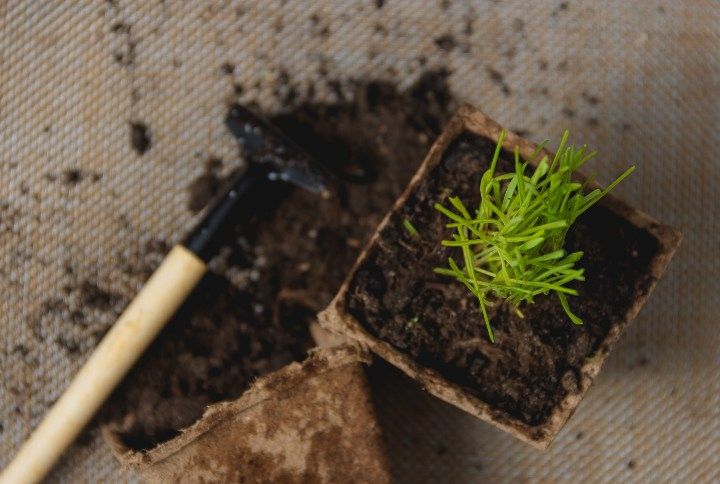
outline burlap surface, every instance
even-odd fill
[[[286,76],[297,86],[300,99],[322,69],[328,77],[383,78],[407,86],[429,67],[447,66],[456,98],[477,104],[492,117],[537,141],[571,127],[574,137],[602,150],[602,163],[595,163],[602,180],[634,161],[640,170],[617,192],[635,206],[684,231],[685,242],[636,323],[623,338],[589,395],[549,451],[543,454],[426,395],[391,371],[373,370],[374,385],[396,473],[408,481],[463,482],[481,481],[716,481],[720,479],[720,342],[717,327],[720,257],[718,209],[720,174],[720,8],[715,1],[679,2],[452,2],[381,1],[309,2],[290,0],[282,2],[38,2],[5,2],[0,7],[0,321],[0,465],[4,465],[65,386],[111,320],[143,282],[139,274],[122,270],[154,240],[178,241],[191,222],[186,189],[210,155],[232,161],[237,148],[221,123],[228,101],[242,85],[241,99],[269,111],[279,109]],[[55,482],[127,480],[94,430],[87,439],[73,447],[49,479]],[[152,146],[142,157],[130,147],[129,122],[140,121],[148,125]],[[72,281],[97,285],[108,297],[89,301]],[[97,312],[91,321],[73,322],[79,306]],[[318,82],[315,97],[333,97],[332,88]],[[233,64],[230,75],[221,66]]]

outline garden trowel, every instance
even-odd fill
[[[224,243],[226,238],[243,218],[251,215],[258,197],[271,197],[279,186],[295,186],[328,198],[329,173],[306,153],[266,121],[245,108],[234,104],[229,111],[225,123],[240,144],[247,163],[246,168],[237,174],[182,243],[174,246],[100,343],[64,393],[51,409],[0,477],[0,482],[16,484],[40,481],[83,428],[176,311],[205,273],[210,260]]]

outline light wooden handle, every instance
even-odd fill
[[[61,397],[53,406],[10,464],[0,476],[0,483],[14,484],[35,483],[42,479],[67,447],[75,438],[179,307],[206,271],[205,263],[185,247],[178,245],[173,248],[104,338]]]

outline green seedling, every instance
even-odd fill
[[[502,131],[489,168],[482,176],[480,184],[480,204],[472,214],[456,195],[449,198],[449,208],[437,203],[434,207],[450,220],[446,227],[454,230],[451,240],[442,240],[444,246],[454,248],[461,253],[462,259],[458,262],[452,257],[448,257],[448,267],[435,268],[435,273],[453,277],[464,285],[477,297],[490,340],[495,342],[487,311],[488,307],[503,301],[510,303],[521,317],[520,304],[533,303],[535,296],[555,293],[568,318],[575,324],[582,324],[582,320],[571,311],[567,297],[579,294],[570,284],[584,280],[584,269],[575,266],[583,254],[579,251],[568,254],[563,248],[567,231],[577,218],[634,171],[634,166],[629,168],[604,189],[586,190],[588,184],[575,181],[573,174],[597,153],[587,151],[586,145],[579,148],[567,144],[569,134],[566,130],[554,158],[550,161],[544,151],[547,141],[539,146],[530,159],[534,161],[542,155],[533,174],[526,175],[528,161],[521,161],[518,148],[514,152],[514,173],[496,173],[496,166],[505,135]]]
[[[403,225],[406,231],[413,237],[419,237],[419,233],[412,223],[409,219],[405,218],[403,222]]]

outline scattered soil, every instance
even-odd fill
[[[230,76],[232,76],[234,72],[235,67],[233,63],[226,62],[221,65],[221,70],[223,74]]]
[[[511,94],[511,90],[502,73],[496,69],[492,67],[487,67],[487,72],[492,82],[496,84],[506,96]]]
[[[68,169],[63,173],[64,177],[65,184],[75,184],[81,181],[83,177],[83,175],[81,171],[77,169]]]
[[[488,166],[494,150],[494,142],[464,134],[448,148],[443,159],[416,188],[399,211],[395,212],[350,284],[345,303],[350,313],[373,335],[389,343],[425,367],[435,369],[447,379],[496,408],[530,425],[543,425],[555,406],[565,395],[579,390],[579,370],[584,361],[596,351],[612,325],[619,323],[635,298],[647,290],[651,277],[647,272],[651,259],[659,249],[657,239],[600,205],[586,212],[569,231],[565,246],[569,251],[582,250],[585,255],[578,264],[586,268],[586,281],[577,287],[581,295],[569,298],[571,307],[585,322],[581,327],[571,324],[554,295],[537,298],[536,303],[523,306],[524,320],[505,305],[493,308],[491,318],[496,344],[490,342],[476,301],[465,287],[451,279],[433,273],[433,267],[446,266],[449,253],[439,242],[448,236],[445,217],[431,207],[437,202],[446,204],[451,187],[469,208],[478,204],[477,188],[482,173]],[[512,156],[504,152],[498,166],[499,171],[513,171]],[[420,236],[412,236],[402,225],[407,217],[416,228]]]
[[[152,143],[149,130],[146,124],[142,122],[135,121],[129,123],[130,129],[130,139],[131,147],[141,156],[150,149]]]
[[[136,56],[137,41],[133,34],[132,25],[122,20],[115,20],[111,25],[109,30],[111,34],[112,50],[112,56],[115,62],[120,66],[129,70],[133,69],[135,64]],[[116,4],[113,10],[118,10]]]
[[[218,171],[222,168],[222,161],[215,158],[211,158],[206,162],[205,169],[205,173],[194,180],[188,187],[188,209],[194,213],[198,212],[210,203],[217,194],[222,186],[223,180]]]
[[[405,93],[388,83],[343,81],[343,91],[353,94],[333,104],[303,104],[270,120],[280,129],[339,176],[334,198],[327,200],[301,190],[293,191],[262,216],[245,220],[222,252],[223,256],[212,262],[213,272],[208,275],[128,377],[105,410],[103,420],[111,422],[131,449],[146,449],[173,436],[199,418],[209,403],[238,397],[256,377],[303,358],[311,343],[306,323],[333,298],[362,247],[408,182],[456,106],[448,91],[445,72],[429,72]],[[190,209],[200,210],[211,197],[199,197]],[[248,205],[259,208],[272,201],[262,199]],[[127,263],[130,272],[146,264]],[[194,181],[191,186],[209,186],[204,182]],[[225,180],[218,178],[211,185],[220,186]]]
[[[450,51],[457,46],[457,42],[455,38],[452,34],[447,34],[442,36],[435,39],[434,42],[436,46],[445,51]]]
[[[49,341],[54,343],[69,355],[78,356],[91,350],[104,335],[109,328],[107,314],[122,308],[126,301],[120,294],[111,291],[89,280],[80,278],[62,287],[63,295],[50,297],[42,301],[38,312],[29,319],[29,327],[34,337],[39,341]],[[68,265],[68,272],[73,269]]]
[[[312,346],[306,326],[295,320],[272,321],[267,310],[257,311],[251,293],[241,291],[220,275],[209,273],[187,301],[159,340],[154,344],[138,367],[121,387],[110,411],[119,422],[125,444],[136,449],[144,449],[176,435],[178,430],[193,423],[210,403],[238,395],[242,389],[259,376],[278,369],[293,361],[304,359],[305,351]],[[264,281],[269,287],[272,281]]]

